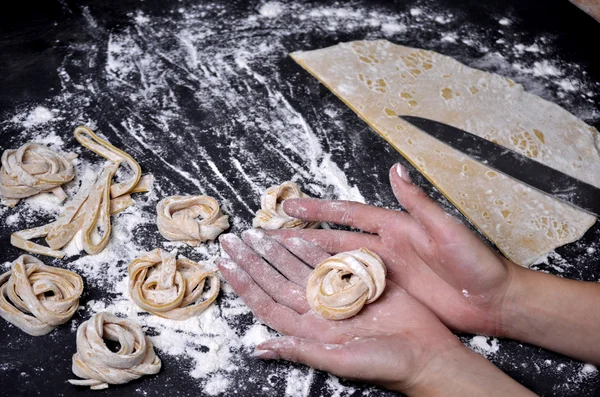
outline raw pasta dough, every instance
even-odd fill
[[[288,181],[278,185],[269,187],[261,197],[261,209],[258,210],[253,221],[253,227],[269,230],[282,229],[291,229],[314,228],[318,227],[321,222],[309,222],[288,216],[283,210],[282,204],[284,200],[288,199],[309,197],[302,192],[296,183]]]
[[[74,179],[74,168],[70,161],[78,156],[71,153],[62,155],[42,145],[32,143],[28,143],[15,150],[5,150],[1,159],[2,167],[0,171],[0,193],[4,202],[11,207],[17,204],[20,199],[32,196],[42,192],[51,191],[62,201],[67,197],[60,186]]]
[[[223,214],[218,201],[211,196],[174,196],[168,197],[160,201],[157,205],[157,226],[162,236],[168,240],[173,241],[183,241],[191,246],[196,246],[205,241],[214,239],[225,230],[229,228],[228,216]],[[203,219],[196,219],[199,217]]]
[[[151,340],[144,333],[139,325],[132,320],[120,318],[106,312],[102,312],[94,315],[79,326],[77,333],[77,350],[72,359],[72,368],[74,375],[84,379],[68,380],[72,385],[87,386],[94,390],[105,389],[110,384],[123,384],[147,375],[159,373],[161,366],[161,360],[155,354]],[[121,346],[119,352],[112,352],[106,345],[103,339],[119,342]]]
[[[345,43],[314,51],[292,53],[292,58],[327,86],[415,166],[487,236],[512,260],[522,265],[528,265],[552,249],[580,238],[595,221],[594,217],[497,172],[438,141],[400,119],[396,115],[416,115],[446,123],[493,141],[593,185],[600,187],[600,163],[598,131],[558,106],[524,91],[522,86],[500,76],[470,68],[449,57],[433,52],[401,46],[381,40]]]
[[[0,316],[30,335],[35,336],[45,335],[70,319],[78,309],[79,299],[83,291],[83,283],[80,276],[71,271],[45,265],[38,259],[29,255],[22,255],[12,263],[10,270],[0,276]]]
[[[91,255],[101,252],[109,242],[111,228],[110,216],[132,205],[131,193],[148,191],[151,184],[151,178],[141,176],[141,170],[139,164],[128,154],[116,148],[96,135],[86,127],[77,127],[74,132],[75,138],[84,146],[110,161],[98,178],[91,186],[82,186],[74,198],[66,204],[64,209],[56,221],[43,226],[16,232],[11,235],[11,244],[26,251],[61,258],[66,254],[59,250],[69,243],[77,233],[81,231],[83,249]],[[134,172],[134,176],[127,181],[113,184],[112,180],[121,163],[126,163]],[[45,236],[49,247],[34,243],[28,240]],[[98,233],[99,228],[103,234]]]
[[[375,253],[365,248],[337,254],[325,260],[316,266],[309,278],[307,285],[307,300],[312,310],[325,318],[333,320],[341,320],[354,316],[367,304],[373,303],[383,293],[386,283],[386,268],[380,257]]]
[[[184,320],[202,313],[217,297],[220,283],[217,273],[213,271],[208,271],[201,265],[182,256],[176,259],[175,255],[160,249],[156,249],[135,259],[129,266],[129,292],[132,299],[141,308],[159,316],[175,320]],[[209,285],[208,291],[203,293],[205,284],[208,279]]]

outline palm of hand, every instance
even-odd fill
[[[244,242],[233,235],[225,235],[220,241],[231,259],[221,259],[219,264],[222,274],[258,317],[271,327],[292,338],[279,339],[261,347],[272,350],[276,347],[282,358],[298,361],[316,360],[312,366],[346,377],[362,379],[394,388],[396,382],[406,384],[416,377],[433,357],[430,353],[452,349],[459,345],[458,341],[432,313],[393,282],[388,280],[384,294],[373,304],[365,306],[358,315],[343,321],[333,321],[327,320],[310,311],[305,296],[306,282],[313,266],[331,255],[315,245],[302,239],[290,238],[281,244],[258,231],[252,230],[242,234]],[[334,368],[330,366],[332,354],[337,357]],[[328,359],[318,360],[320,353],[327,355]],[[391,369],[390,362],[397,364]]]
[[[409,213],[378,208],[350,202],[328,201],[310,199],[288,200],[283,207],[290,215],[309,220],[319,220],[352,226],[374,234],[329,230],[292,230],[268,232],[279,241],[299,237],[313,242],[331,254],[365,247],[377,252],[388,266],[388,277],[436,313],[444,323],[456,330],[494,334],[501,325],[500,312],[504,296],[511,279],[510,268],[502,257],[495,253],[459,222],[446,214],[419,189],[401,177],[395,166],[390,173],[390,180],[396,196]]]

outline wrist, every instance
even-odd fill
[[[429,397],[446,396],[459,396],[464,397],[485,395],[490,397],[511,395],[516,396],[530,396],[532,393],[509,377],[483,357],[475,353],[458,343],[457,347],[440,353],[434,357],[414,380],[411,384],[399,390],[409,396]]]
[[[499,310],[497,331],[494,336],[516,339],[520,339],[523,326],[521,324],[525,319],[530,318],[530,314],[535,311],[536,304],[537,286],[538,278],[536,277],[537,273],[533,271],[510,262],[510,280]]]
[[[408,396],[434,396],[441,395],[448,380],[453,378],[453,373],[458,363],[470,359],[467,348],[457,340],[456,345],[439,352],[431,357],[428,362],[424,365],[420,371],[410,382],[403,384],[401,388],[395,390],[405,393]]]

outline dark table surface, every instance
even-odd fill
[[[90,122],[115,145],[128,150],[156,180],[160,195],[205,193],[217,197],[233,217],[233,233],[249,227],[261,188],[296,177],[311,195],[325,197],[351,197],[351,190],[318,166],[335,162],[368,203],[399,209],[387,182],[387,168],[397,161],[411,167],[349,109],[286,56],[289,51],[318,48],[350,40],[386,38],[397,43],[440,51],[474,67],[503,74],[600,128],[600,60],[598,56],[600,25],[566,1],[373,1],[284,3],[264,9],[258,2],[48,0],[36,2],[14,2],[0,14],[0,149],[15,148],[48,130],[64,141],[63,150],[77,150],[85,160],[95,156],[79,150],[70,133],[75,125]],[[185,359],[162,353],[162,373],[98,393],[64,383],[71,377],[70,359],[75,349],[75,328],[66,324],[45,337],[31,337],[0,320],[0,395],[205,395],[204,380],[188,376]],[[539,348],[509,340],[500,340],[498,349],[487,349],[487,357],[508,374],[538,394],[550,396],[600,396],[600,376],[584,364]],[[333,379],[318,371],[309,377],[304,389],[294,393],[285,381],[271,375],[289,371],[290,364],[253,361],[245,350],[237,352],[239,369],[226,373],[232,383],[223,395],[334,395],[394,395],[386,391],[346,381],[337,389],[326,385]],[[557,250],[535,268],[579,280],[600,281],[600,227],[596,224],[581,240]],[[14,260],[21,252],[9,244],[9,233],[53,219],[51,215],[28,212],[26,205],[0,212],[0,264]],[[92,313],[86,303],[113,292],[111,284],[89,281],[73,324],[78,324]],[[153,249],[162,241],[152,221],[132,231],[135,248]],[[461,216],[441,195],[413,170],[416,182],[450,211]],[[52,119],[45,123],[26,119],[38,105],[51,110]],[[152,214],[157,197],[139,200],[142,211]],[[559,73],[535,73],[535,65],[553,65]],[[239,330],[253,323],[251,315],[237,317]],[[43,259],[46,263],[69,268],[68,261]],[[20,222],[8,222],[11,211],[20,211]],[[575,84],[573,90],[560,85],[565,78]],[[310,149],[309,137],[316,137],[318,147]],[[516,46],[537,44],[541,51]],[[460,335],[467,345],[473,342],[472,336]],[[305,375],[303,366],[292,366]],[[501,17],[511,21],[500,25]]]

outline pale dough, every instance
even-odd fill
[[[60,185],[71,181],[74,177],[74,168],[70,161],[78,156],[71,153],[62,155],[40,144],[28,143],[15,150],[4,150],[1,160],[2,166],[0,170],[0,194],[4,202],[11,207],[17,204],[20,199],[32,196],[42,192],[52,191],[61,201],[67,197]]]
[[[83,282],[80,276],[71,271],[45,265],[38,259],[29,255],[22,255],[12,263],[10,270],[0,276],[0,316],[30,335],[35,336],[45,335],[66,322],[72,317],[79,307],[79,298],[83,291]]]
[[[282,202],[287,199],[304,198],[309,196],[303,193],[297,184],[288,180],[280,185],[271,186],[265,191],[261,197],[261,207],[257,212],[253,222],[253,227],[269,230],[282,229],[291,229],[314,228],[319,226],[321,222],[310,222],[294,218],[287,215],[283,210]]]
[[[213,240],[225,230],[229,228],[228,216],[222,213],[219,203],[213,197],[197,195],[199,196],[173,196],[165,198],[158,203],[156,208],[157,212],[157,226],[162,236],[168,240],[173,241],[183,241],[191,246],[196,246],[205,241]]]
[[[341,320],[354,316],[367,304],[373,303],[383,293],[386,283],[386,268],[380,257],[375,253],[365,248],[358,250],[340,253],[329,258],[318,264],[310,275],[307,285],[307,300],[312,310],[325,318],[333,320]]]
[[[428,118],[452,125],[495,142],[595,186],[600,187],[600,163],[598,131],[558,106],[525,91],[521,85],[497,75],[470,68],[449,57],[434,52],[406,47],[381,40],[344,43],[327,48],[291,54],[292,58],[327,86],[414,165],[509,258],[522,265],[528,265],[556,247],[577,240],[595,221],[595,217],[527,186],[494,170],[443,144],[400,119],[396,115],[414,115]]]
[[[77,333],[77,350],[72,359],[72,368],[74,375],[84,379],[68,380],[71,384],[81,386],[89,386],[94,390],[107,389],[109,384],[123,384],[144,376],[158,373],[161,368],[161,360],[156,355],[150,338],[146,336],[139,325],[132,320],[120,318],[105,311],[94,315],[79,326]],[[104,344],[104,339],[118,342],[121,349],[117,352],[113,352]]]
[[[130,194],[138,192],[147,192],[152,182],[151,177],[147,176],[142,177],[139,164],[129,155],[103,140],[86,127],[77,127],[74,132],[75,138],[84,146],[105,158],[110,160],[96,181],[89,185],[83,185],[72,200],[68,202],[57,220],[47,225],[15,232],[11,236],[11,244],[26,251],[61,258],[66,254],[59,250],[69,243],[80,230],[83,248],[90,256],[101,252],[109,242],[111,229],[110,216],[128,207],[133,204]],[[112,180],[121,163],[126,163],[134,172],[133,177],[126,181],[114,184]],[[28,240],[45,236],[49,248]],[[102,230],[103,234],[99,235],[98,230]]]
[[[145,310],[156,315],[174,320],[184,320],[202,313],[217,297],[220,286],[219,278],[216,272],[207,270],[200,264],[181,256],[177,259],[175,255],[160,249],[156,249],[135,259],[129,266],[129,292],[132,299],[136,304]],[[204,294],[204,285],[208,281],[208,291]]]

